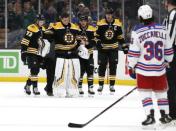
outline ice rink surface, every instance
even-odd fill
[[[94,97],[89,97],[87,93],[87,88],[85,85],[84,88],[85,93],[84,97],[72,98],[66,98],[48,97],[44,91],[45,83],[39,83],[39,89],[41,92],[41,96],[35,96],[33,95],[29,96],[25,95],[23,88],[25,83],[0,83],[0,131],[77,131],[81,130],[82,131],[143,131],[143,130],[140,124],[145,118],[144,111],[141,105],[140,97],[137,90],[136,90],[131,94],[118,103],[95,120],[85,127],[81,129],[71,128],[67,126],[69,122],[80,123],[85,123],[118,99],[129,91],[135,87],[123,86],[116,86],[116,92],[114,95],[110,95],[109,90],[107,86],[105,86],[103,93],[100,97],[97,92]],[[170,126],[163,130],[170,131],[176,131],[176,126]],[[159,114],[157,110],[156,115],[157,122],[159,118]],[[95,86],[95,90],[98,88]]]

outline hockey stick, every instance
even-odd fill
[[[94,120],[105,112],[117,103],[123,99],[130,94],[135,90],[136,90],[137,87],[134,88],[126,94],[120,98],[112,104],[98,114],[90,120],[87,122],[83,124],[70,123],[69,122],[68,127],[75,128],[83,128],[84,127]]]

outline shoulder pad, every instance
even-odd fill
[[[71,29],[79,30],[80,32],[80,29],[78,25],[71,23]]]
[[[52,28],[56,29],[60,29],[64,28],[62,24],[60,23],[62,22],[58,22],[54,23],[51,23],[49,27]]]
[[[90,25],[89,24],[87,31],[90,31],[95,32],[96,30],[96,28],[94,26]]]
[[[107,25],[106,21],[107,20],[103,19],[97,22],[97,26]]]
[[[26,28],[30,31],[33,32],[38,32],[39,30],[39,28],[34,24],[30,25]]]
[[[122,27],[120,26],[122,26],[122,22],[118,19],[115,19],[114,24],[115,25]]]

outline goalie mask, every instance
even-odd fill
[[[152,8],[148,5],[143,5],[139,7],[138,12],[138,18],[140,18],[140,17],[144,20],[151,19],[153,16],[153,12]]]

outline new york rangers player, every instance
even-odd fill
[[[147,117],[145,121],[142,122],[142,125],[146,127],[154,124],[155,122],[153,103],[152,96],[152,92],[154,92],[157,99],[157,103],[161,114],[160,122],[163,124],[170,123],[171,119],[169,115],[169,111],[167,95],[167,90],[168,88],[166,74],[165,76],[166,71],[166,67],[168,63],[172,61],[173,57],[173,51],[172,46],[171,44],[166,42],[166,36],[167,38],[165,27],[158,24],[154,23],[153,12],[150,6],[148,5],[144,5],[138,8],[138,16],[141,23],[141,25],[136,26],[132,32],[131,37],[131,41],[130,48],[128,54],[129,68],[130,72],[136,73],[137,83],[138,90],[140,94],[142,99],[142,103]]]

